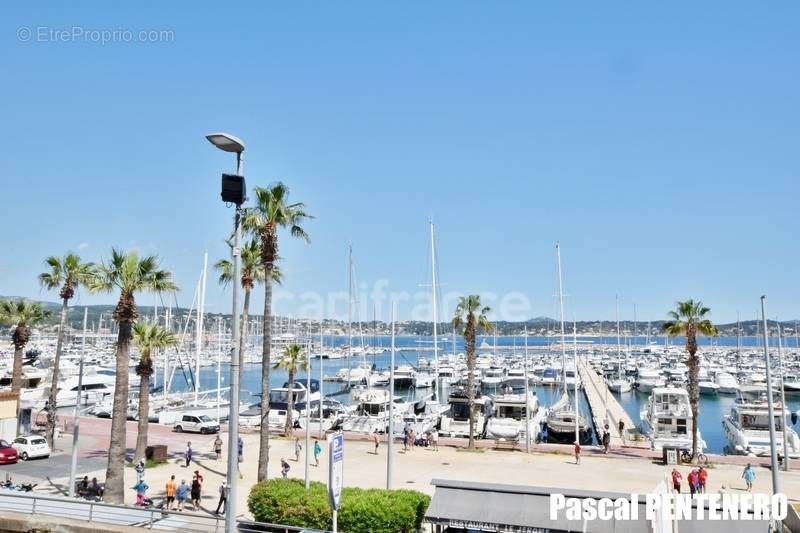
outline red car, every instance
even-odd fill
[[[17,450],[10,445],[7,441],[0,439],[0,464],[12,464],[17,463],[19,458]]]

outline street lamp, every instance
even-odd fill
[[[225,133],[213,133],[206,136],[209,141],[223,151],[237,153],[237,170],[235,176],[223,175],[222,182],[222,193],[223,201],[234,203],[236,207],[234,221],[234,244],[232,249],[233,263],[231,345],[232,343],[230,370],[230,392],[229,397],[230,405],[228,422],[229,432],[227,475],[227,484],[228,490],[226,506],[225,529],[227,533],[236,533],[236,515],[238,458],[239,369],[240,365],[239,336],[238,291],[240,274],[241,206],[246,200],[245,185],[243,174],[243,159],[244,143],[236,137]],[[231,194],[231,187],[235,188],[239,183],[239,194]]]

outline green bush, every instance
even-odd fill
[[[368,532],[379,533],[412,533],[420,529],[430,500],[429,496],[416,491],[404,490],[362,489],[349,487],[343,489],[341,505],[338,516],[338,529],[344,533]],[[326,485],[314,481],[307,492],[301,479],[272,479],[253,486],[248,499],[248,506],[256,521],[327,530],[332,529],[331,514]]]

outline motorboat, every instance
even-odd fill
[[[690,405],[689,395],[686,390],[674,387],[654,388],[640,415],[643,432],[650,439],[652,449],[659,451],[665,446],[674,447],[682,449],[692,449],[692,429],[693,417]],[[698,430],[698,450],[701,451],[706,447]]]
[[[769,428],[769,410],[766,387],[760,386],[742,386],[729,414],[724,416],[722,422],[724,432],[729,444],[726,450],[730,453],[757,456],[769,456],[771,452],[771,444]],[[775,423],[775,447],[779,453],[783,453],[783,441],[785,433],[788,452],[790,457],[800,457],[800,439],[794,430],[786,424],[786,419],[791,413],[778,401],[773,402],[773,408]]]
[[[638,377],[636,383],[637,391],[644,393],[650,393],[655,388],[665,386],[665,381],[662,376],[660,369],[652,368],[641,368],[638,372]]]
[[[727,372],[718,372],[715,376],[715,383],[719,386],[717,390],[718,394],[736,394],[739,390],[739,383],[733,375]]]
[[[466,385],[452,387],[448,397],[449,411],[443,414],[440,421],[440,433],[445,436],[460,437],[469,437],[469,425],[470,411]],[[473,436],[478,439],[484,434],[487,415],[491,409],[491,399],[476,390],[472,410],[475,424]]]
[[[541,432],[541,428],[546,416],[546,410],[539,403],[538,397],[532,392],[526,393],[516,393],[512,393],[496,395],[492,398],[493,411],[486,424],[486,437],[497,439],[502,438],[514,440],[523,439],[528,435],[533,439],[537,441]]]
[[[711,381],[700,381],[698,384],[699,394],[704,395],[717,395],[720,385],[715,382]]]

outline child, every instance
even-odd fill
[[[752,488],[753,482],[756,476],[755,471],[752,469],[751,464],[748,464],[743,472],[742,477],[746,482],[747,492],[752,492]]]
[[[287,478],[288,474],[290,470],[290,465],[286,462],[284,458],[281,458],[280,463],[281,461],[281,474],[284,479]]]
[[[315,466],[319,467],[319,457],[321,453],[321,446],[318,440],[315,439],[314,447],[313,450],[315,462]]]
[[[136,492],[136,506],[145,506],[146,491],[150,488],[144,481],[145,480],[141,480],[133,487]]]

